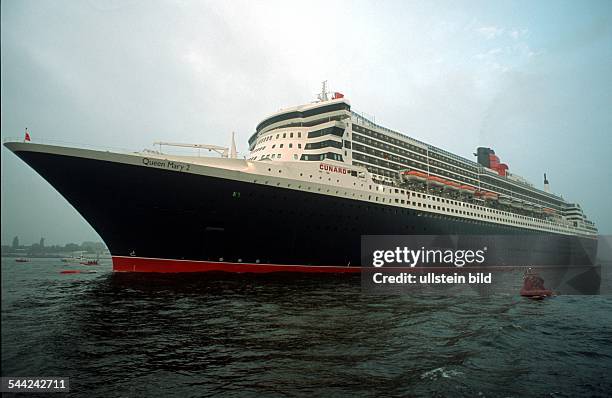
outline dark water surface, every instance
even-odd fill
[[[296,396],[444,396],[543,397],[612,396],[612,296],[561,296],[541,301],[527,300],[508,293],[484,297],[468,293],[453,297],[429,294],[384,296],[361,294],[359,277],[331,276],[164,275],[111,274],[109,264],[89,268],[99,270],[96,274],[59,275],[59,270],[70,268],[53,259],[36,259],[24,264],[2,258],[2,376],[69,376],[72,396]]]

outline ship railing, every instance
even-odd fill
[[[11,142],[28,143],[67,147],[79,149],[91,150],[124,154],[134,154],[145,153],[176,156],[201,156],[199,152],[200,149],[209,149],[213,147],[224,149],[226,148],[211,146],[207,146],[199,144],[180,144],[186,147],[184,151],[177,150],[178,153],[170,153],[166,151],[161,152],[161,147],[159,142],[154,143],[152,147],[146,148],[139,151],[123,147],[107,146],[103,146],[71,141],[49,139],[31,138],[30,141],[26,141],[21,137],[6,137],[1,141],[4,143]],[[160,143],[166,147],[172,146],[170,143]],[[193,151],[198,150],[197,155]]]
[[[25,143],[41,144],[55,146],[66,146],[71,148],[95,150],[100,151],[110,151],[128,154],[131,153],[138,153],[139,151],[122,147],[102,146],[82,143],[82,142],[67,141],[50,139],[31,138],[30,141],[26,141],[21,137],[6,137],[1,141],[4,143],[14,142]]]
[[[365,125],[371,127],[381,130],[389,134],[394,135],[400,138],[406,139],[412,142],[425,147],[429,147],[430,145],[409,136],[390,129],[386,127],[377,124],[373,122],[367,117],[363,114],[355,110],[351,110],[352,116],[357,122]]]

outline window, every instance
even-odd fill
[[[278,139],[280,135],[281,134],[277,134],[276,137],[276,139]]]
[[[342,156],[343,155],[329,152],[328,153],[318,154],[309,155],[305,154],[301,156],[301,160],[312,161],[318,161],[326,159],[330,159],[335,160],[342,161]]]
[[[275,143],[273,146],[272,144],[272,149],[274,149],[276,145]]]
[[[292,131],[290,134],[290,138],[293,138],[294,137],[294,133]]]
[[[342,145],[340,142],[332,140],[325,140],[327,141],[323,141],[314,143],[310,143],[306,144],[305,148],[306,150],[313,149],[318,149],[322,148],[331,147],[341,149]]]
[[[301,138],[301,132],[296,133],[298,134],[298,138]]]
[[[281,158],[281,154],[279,154],[281,153],[277,154],[277,159],[280,159]]]
[[[301,143],[298,143],[298,148],[301,149],[302,148]]]
[[[297,154],[293,154],[293,156],[294,160],[298,160],[298,155]]]
[[[323,129],[308,132],[308,138],[314,138],[329,134],[331,134],[342,137],[344,130],[338,127],[334,126],[335,127],[331,127]]]
[[[280,144],[279,147],[279,148],[283,148],[284,144]]]
[[[292,148],[292,143],[289,143],[289,148]]]
[[[286,138],[286,133],[283,133],[283,138]]]

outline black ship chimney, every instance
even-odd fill
[[[495,153],[492,149],[484,147],[478,147],[477,149],[477,153],[475,154],[477,157],[477,162],[483,166],[489,168],[491,167],[490,160],[490,154],[495,154]]]

